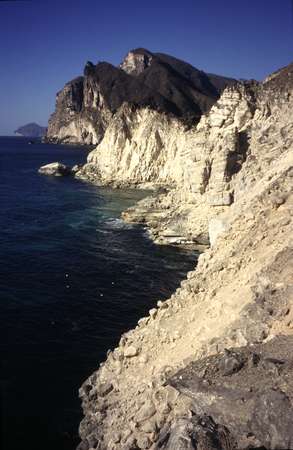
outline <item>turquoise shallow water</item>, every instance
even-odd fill
[[[29,449],[56,450],[73,449],[78,441],[77,430],[81,415],[77,389],[105,357],[107,349],[116,345],[122,332],[130,328],[160,299],[167,298],[176,288],[185,274],[195,266],[197,257],[195,253],[172,248],[155,246],[148,238],[143,227],[125,224],[120,219],[120,212],[147,194],[133,190],[114,190],[100,188],[69,178],[52,178],[39,175],[36,171],[40,165],[58,160],[71,165],[85,161],[87,152],[83,149],[39,144],[29,145],[28,140],[20,138],[0,138],[0,239],[1,261],[0,273],[1,365],[1,437],[3,450]]]

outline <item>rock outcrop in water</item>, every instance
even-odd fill
[[[71,168],[59,162],[54,162],[40,167],[38,171],[41,174],[51,176],[65,176],[72,175],[73,173]]]
[[[83,77],[79,77],[71,81],[57,94],[56,103],[56,109],[49,121],[48,130],[46,139],[53,142],[91,144],[99,144],[113,116],[125,103],[138,109],[143,107],[147,107],[154,111],[160,111],[179,118],[186,123],[198,120],[203,112],[208,111],[218,98],[223,89],[228,85],[235,83],[232,79],[205,73],[180,60],[164,54],[152,53],[144,49],[137,49],[129,52],[119,68],[103,61],[95,65],[90,62],[86,64]]]
[[[293,178],[293,63],[269,77],[262,83],[241,83],[225,89],[219,100],[193,127],[186,129],[180,120],[150,107],[134,108],[126,104],[111,117],[104,139],[89,156],[88,164],[77,174],[92,181],[117,185],[149,183],[165,187],[165,191],[144,200],[123,214],[125,219],[147,224],[157,243],[197,243],[212,244],[200,257],[196,269],[189,274],[169,300],[158,303],[145,318],[140,319],[136,328],[123,335],[117,348],[108,352],[107,359],[83,385],[80,391],[85,416],[80,426],[80,450],[97,449],[207,450],[243,448],[293,449],[292,421],[293,405],[292,364],[293,310],[292,244]],[[129,73],[144,74],[152,62],[152,55],[130,54],[123,64],[123,69]]]

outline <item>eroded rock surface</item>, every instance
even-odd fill
[[[166,302],[159,301],[146,317],[140,319],[136,328],[124,334],[116,348],[108,353],[107,359],[83,385],[80,392],[85,416],[80,426],[81,449],[95,448],[100,450],[155,449],[218,449],[251,448],[278,449],[292,448],[292,406],[293,266],[292,231],[293,197],[293,128],[292,119],[293,97],[293,66],[289,65],[261,83],[249,82],[225,89],[219,101],[188,131],[177,119],[147,108],[135,110],[126,105],[114,115],[103,140],[89,156],[88,164],[77,174],[93,181],[118,185],[148,183],[164,188],[124,213],[125,220],[146,223],[155,242],[179,244],[188,243],[213,244],[199,258],[197,267]],[[144,61],[140,68],[144,74],[148,69]],[[131,72],[132,58],[125,69]],[[112,386],[105,391],[105,383]]]
[[[229,430],[237,448],[249,448],[290,449],[293,445],[292,415],[293,411],[293,363],[291,351],[293,342],[293,337],[279,336],[266,343],[237,349],[231,349],[213,356],[193,362],[176,374],[176,375],[167,382],[185,396],[192,399],[191,410],[194,416],[206,415]]]

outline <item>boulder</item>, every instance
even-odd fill
[[[59,162],[55,162],[40,167],[38,171],[40,174],[52,176],[64,176],[71,175],[72,173],[71,168],[70,168],[63,164]]]
[[[131,345],[126,348],[125,348],[124,352],[124,356],[128,358],[130,358],[138,355],[139,352],[137,348],[132,345]]]
[[[73,166],[71,170],[73,174],[76,174],[82,167],[82,165],[81,164],[77,164]]]

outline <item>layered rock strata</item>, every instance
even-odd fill
[[[158,302],[145,318],[140,319],[136,328],[123,335],[117,348],[108,352],[107,359],[83,385],[80,392],[85,416],[80,426],[81,443],[79,449],[122,450],[133,449],[172,450],[252,448],[277,449],[293,448],[292,423],[293,394],[292,385],[293,289],[292,263],[293,167],[293,126],[292,119],[293,97],[293,65],[276,73],[261,84],[249,83],[225,90],[220,99],[195,127],[186,132],[180,122],[145,108],[139,111],[120,111],[112,118],[111,131],[89,157],[88,164],[79,174],[98,182],[131,183],[149,182],[167,185],[167,191],[141,202],[124,214],[125,219],[147,223],[157,242],[211,242],[211,246],[200,257],[196,268],[166,302]]]

